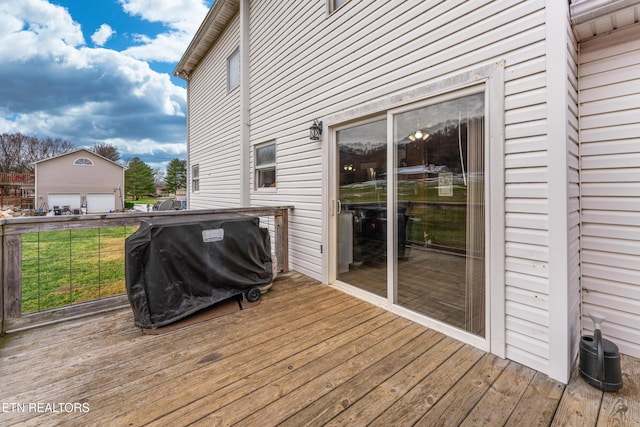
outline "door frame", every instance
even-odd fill
[[[322,117],[327,137],[323,151],[323,215],[326,230],[323,234],[323,247],[328,249],[322,252],[323,282],[387,310],[501,357],[506,357],[505,294],[505,219],[504,172],[504,60],[473,69],[436,82],[429,82],[379,98],[332,115]],[[485,337],[480,337],[439,321],[426,317],[394,304],[396,300],[395,289],[396,262],[392,262],[387,271],[388,298],[382,298],[336,280],[337,274],[337,222],[336,218],[337,176],[336,130],[379,119],[387,115],[387,141],[391,140],[393,122],[389,118],[395,113],[431,103],[438,99],[461,96],[469,88],[476,93],[483,90],[473,90],[482,86],[485,94],[485,233],[487,237],[485,244],[485,309],[486,325]],[[389,227],[387,237],[388,259],[395,246],[395,227]],[[387,156],[387,171],[394,171],[394,156]],[[395,176],[389,180],[393,174],[388,173],[387,189],[395,189]],[[395,190],[387,193],[387,202],[395,206]],[[395,224],[397,214],[391,209],[388,221]]]

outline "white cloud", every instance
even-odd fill
[[[208,7],[205,0],[120,0],[123,10],[133,16],[138,16],[145,20],[152,22],[162,22],[169,30],[152,38],[139,38],[140,45],[129,48],[122,52],[135,58],[144,60],[166,62],[178,62],[208,11]]]
[[[164,143],[148,138],[144,138],[136,141],[126,140],[119,138],[113,138],[109,139],[105,139],[104,142],[114,146],[124,153],[155,154],[159,153],[168,156],[178,156],[186,153],[184,144],[170,144]]]
[[[108,24],[102,24],[94,33],[91,37],[91,39],[96,46],[103,46],[111,37],[115,32]]]
[[[118,142],[123,154],[131,157],[141,153],[158,153],[176,157],[186,152],[185,138],[186,90],[172,83],[169,75],[156,72],[146,62],[113,50],[85,46],[80,27],[71,17],[66,9],[51,4],[44,0],[2,0],[0,5],[0,82],[0,133],[20,132],[41,137],[58,137],[69,141],[77,146],[91,146],[97,142]]]
[[[208,7],[205,0],[119,0],[122,6],[124,11],[134,16],[138,16],[151,22],[161,22],[166,24],[173,28],[183,31],[194,33],[197,29],[208,11]]]
[[[80,25],[73,21],[67,10],[59,6],[52,5],[43,0],[8,0],[0,3],[0,57],[20,61],[26,61],[34,57],[48,56],[54,60],[62,61],[79,66],[86,65],[74,54],[75,48],[85,44]]]

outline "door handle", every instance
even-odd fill
[[[342,209],[342,205],[340,200],[336,200],[336,214],[339,215],[341,213]]]

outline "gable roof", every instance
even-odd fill
[[[175,69],[173,73],[174,75],[188,81],[190,75],[198,65],[202,59],[219,38],[231,20],[239,10],[239,4],[240,0],[215,0],[215,1]]]
[[[34,162],[31,163],[35,165],[65,156],[76,154],[83,152],[97,157],[120,167],[124,169],[128,168],[119,163],[112,161],[112,160],[91,151],[87,149],[81,148],[68,152],[64,153],[51,157]]]

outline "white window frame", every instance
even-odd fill
[[[196,193],[200,191],[199,164],[198,164],[191,166],[191,188],[192,192]]]
[[[86,157],[80,157],[75,159],[73,165],[76,166],[94,166],[94,162],[90,159]]]
[[[346,4],[350,0],[327,0],[327,6],[329,14],[330,14],[336,11]]]
[[[274,190],[277,186],[277,147],[275,141],[269,141],[254,146],[254,189],[257,191]],[[259,150],[273,145],[274,153],[274,159],[272,163],[258,164],[258,150]],[[262,173],[273,170],[274,181],[272,186],[260,186]]]
[[[231,91],[240,85],[240,52],[238,47],[232,53],[227,59],[227,88],[229,92]]]

